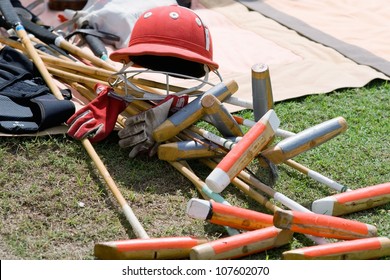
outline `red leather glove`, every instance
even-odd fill
[[[107,137],[111,133],[115,126],[118,115],[126,108],[127,104],[125,101],[117,99],[108,95],[112,88],[101,84],[95,84],[95,91],[98,96],[88,104],[79,110],[69,118],[66,123],[70,126],[69,127],[67,134],[72,137],[78,140],[88,138],[93,143],[100,141]]]

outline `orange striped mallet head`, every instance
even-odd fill
[[[388,256],[390,256],[390,239],[386,237],[372,237],[361,239],[351,240],[313,246],[296,249],[283,252],[282,258],[286,260],[363,260],[376,259]]]
[[[227,226],[242,230],[254,230],[263,228],[273,226],[273,216],[271,215],[239,207],[228,205],[210,200],[210,201],[192,198],[187,205],[187,215],[192,218],[209,221],[210,223]]]
[[[261,151],[269,142],[273,137],[277,128],[279,127],[280,121],[274,110],[269,110],[242,138],[228,153],[208,176],[205,181],[211,190],[217,193],[222,192],[225,188],[238,173],[244,169]]]
[[[109,260],[151,260],[174,259],[181,259],[188,258],[191,249],[196,246],[207,242],[207,240],[205,239],[188,236],[182,237],[168,237],[160,238],[138,239],[133,239],[96,243],[94,247],[94,254],[98,259]]]
[[[336,239],[348,240],[373,237],[377,237],[377,228],[372,225],[353,220],[314,213],[306,213],[302,212],[279,209],[275,211],[273,222],[275,227],[283,229],[287,229],[295,232]]]
[[[222,238],[199,245],[192,248],[190,252],[190,259],[195,260],[212,260],[231,259],[235,259],[257,253],[270,249],[283,246],[289,243],[292,238],[292,232],[287,230],[282,230],[272,226],[266,228],[250,231],[248,231],[238,235]]]
[[[383,205],[390,202],[390,182],[385,183],[361,188],[353,190],[316,200],[312,204],[312,212],[318,213],[326,215],[339,216]]]

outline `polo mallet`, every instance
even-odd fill
[[[252,161],[269,142],[272,138],[280,122],[275,112],[271,109],[246,133],[238,143],[233,146],[226,156],[222,159],[214,170],[210,173],[206,179],[206,184],[215,192],[220,193],[228,186],[232,179]]]
[[[225,200],[222,196],[216,193],[212,192],[206,184],[187,166],[181,162],[172,162],[168,162],[184,176],[191,181],[203,198],[209,200],[211,199],[220,203],[227,204],[225,205],[230,205],[230,203]],[[241,233],[236,229],[235,229],[225,226],[225,228],[229,234],[230,235],[236,235]]]
[[[251,186],[236,176],[232,181],[232,184],[240,190],[251,198],[259,203],[265,207],[273,213],[277,213],[275,212],[282,209],[272,203],[264,196],[258,192]],[[307,212],[309,210],[300,205],[296,202],[282,195],[281,196],[284,202],[293,208],[291,208],[297,211]],[[305,236],[317,244],[325,244],[329,242],[324,238],[308,234]],[[201,159],[200,161],[210,168],[210,169],[214,169],[217,163],[212,160]],[[243,171],[240,172],[243,173]]]
[[[235,259],[257,253],[277,247],[280,247],[287,244],[291,241],[292,235],[292,231],[281,230],[273,226],[269,227],[245,232],[239,235],[222,238],[193,247],[190,252],[190,260],[208,260]]]
[[[61,93],[55,84],[46,68],[45,68],[43,63],[32,44],[23,26],[9,1],[2,0],[0,3],[0,9],[5,18],[13,27],[20,38],[29,55],[38,69],[53,94],[59,99],[63,99]],[[140,238],[148,239],[149,237],[132,210],[120,192],[114,181],[88,139],[80,140],[93,161],[115,197],[119,203],[127,219],[130,223],[136,236]],[[97,250],[94,251],[102,258],[107,252],[107,250],[102,250],[101,246],[97,243]],[[189,242],[190,247],[205,240],[201,240],[194,243]],[[159,256],[154,249],[153,258]],[[172,242],[165,249],[172,249]],[[188,258],[188,247],[185,252],[185,254]],[[178,242],[182,243],[179,237]],[[175,257],[177,256],[177,252],[175,252]],[[159,242],[163,242],[159,238]],[[122,252],[120,248],[118,252]],[[143,240],[141,241],[145,242],[147,241]],[[174,244],[178,244],[175,241]]]
[[[254,119],[256,122],[271,109],[275,108],[274,107],[273,97],[269,71],[268,65],[259,63],[252,66],[251,71],[252,92],[252,96]]]
[[[368,238],[344,241],[320,245],[301,248],[283,252],[282,257],[285,260],[365,260],[376,259],[387,256],[390,256],[390,239],[386,237],[371,237],[373,238]]]
[[[337,239],[347,240],[363,238],[376,237],[377,235],[377,229],[374,225],[367,224],[352,220],[336,217],[314,213],[306,213],[295,211],[278,210],[274,215],[273,223],[277,227],[283,229],[287,229],[295,232],[316,235],[318,231],[318,236]],[[318,230],[314,229],[318,226]],[[310,224],[310,230],[308,227]]]
[[[314,201],[311,208],[313,212],[326,215],[339,216],[371,208],[385,204],[390,201],[390,184],[386,183],[362,188],[356,190],[352,190],[327,177],[304,166],[292,160],[291,157],[301,153],[319,145],[324,142],[336,136],[347,129],[346,121],[341,117],[337,117],[307,129],[283,140],[273,147],[264,150],[261,154],[272,162],[278,164],[282,162],[315,180],[326,185],[339,192],[348,192],[343,194],[338,194]]]
[[[121,240],[95,243],[94,252],[95,257],[102,259],[113,260],[111,259],[120,260],[153,259],[179,259],[188,258],[189,254],[191,248],[200,244],[207,242],[207,239],[194,237],[190,236],[176,237],[152,238],[136,236],[140,239]],[[123,126],[123,119],[117,121]],[[128,112],[129,106],[126,109]]]
[[[337,117],[306,129],[298,133],[293,136],[286,138],[281,141],[274,146],[266,149],[261,152],[262,156],[263,156],[275,164],[280,164],[304,152],[314,148],[326,142],[345,131],[347,128],[347,124],[344,118],[340,117]]]
[[[248,172],[242,171],[239,175],[240,178],[267,194],[293,211],[288,211],[278,210],[274,215],[274,225],[281,228],[295,230],[293,231],[317,236],[341,239],[347,239],[362,238],[376,236],[378,230],[374,226],[356,221],[351,221],[346,219],[315,213],[297,203],[297,202],[276,191],[270,187],[264,184]]]
[[[313,202],[311,207],[313,212],[322,214],[335,216],[339,216],[359,211],[364,210],[383,205],[390,202],[390,182],[369,186],[346,192],[337,194],[316,200]]]
[[[316,259],[318,256],[318,259],[341,259],[345,256],[347,256],[346,259],[351,259],[354,257],[347,257],[351,252],[353,247],[357,250],[357,246],[350,246],[343,242],[331,243],[327,244],[316,242],[319,246],[313,246],[301,249],[291,251],[291,254],[288,252],[283,253],[283,257],[286,253],[286,259]],[[271,203],[268,199],[252,189],[251,187],[236,178],[233,182],[236,186],[250,197],[261,204],[274,213],[278,210],[280,210],[280,208]],[[389,244],[386,242],[382,247],[378,246],[378,242],[373,242],[374,238],[369,238],[357,239],[353,241],[347,241],[353,244],[364,244],[364,247],[361,247],[361,250],[371,250],[370,255],[375,254],[378,256],[383,256],[388,254],[388,248]],[[316,241],[317,236],[305,235],[314,241]],[[361,256],[357,255],[356,257],[366,258],[366,256],[362,255]],[[329,257],[325,257],[323,256],[329,254]],[[333,249],[333,248],[337,248],[337,252]],[[321,251],[323,247],[325,251]],[[330,250],[325,250],[326,247]],[[304,253],[307,251],[309,253]]]
[[[59,89],[54,82],[40,57],[33,46],[19,18],[10,2],[7,0],[0,0],[0,9],[6,21],[10,23],[25,47],[28,54],[33,61],[54,96],[58,99],[64,99]],[[126,217],[132,226],[137,236],[143,238],[147,238],[148,236],[140,223],[134,214],[132,210],[123,197],[111,176],[102,162],[88,139],[80,140],[93,161],[112,192],[119,203]]]
[[[307,176],[340,192],[349,190],[348,188],[331,179],[292,160],[291,158],[295,156],[319,145],[327,141],[341,133],[347,129],[347,125],[344,118],[340,117],[335,118],[324,122],[304,130],[297,134],[288,131],[284,131],[278,135],[285,139],[274,146],[267,149],[262,152],[261,155],[267,158],[273,163],[278,164],[283,163],[293,168]],[[235,118],[239,123],[249,127],[253,126],[255,122],[235,116]]]
[[[77,57],[87,60],[94,65],[100,67],[104,69],[113,71],[117,72],[116,67],[108,62],[110,60],[103,60],[97,57],[93,54],[89,52],[85,51],[79,47],[69,42],[62,36],[56,34],[43,27],[25,19],[21,19],[27,30],[43,42],[50,45],[51,44],[56,46],[64,50]],[[145,93],[145,95],[149,95],[154,96],[154,94],[150,93]],[[149,91],[154,91],[150,88],[148,88]],[[140,87],[144,87],[142,84]]]
[[[153,131],[153,138],[158,142],[163,142],[168,140],[172,138],[178,134],[183,130],[202,118],[205,114],[201,103],[202,98],[210,94],[216,96],[219,100],[223,100],[230,96],[237,91],[238,87],[237,83],[235,81],[231,81],[226,83],[222,82],[213,87],[207,91],[202,95],[193,100],[180,110],[171,116]]]
[[[268,214],[263,213],[240,207],[223,204],[212,200],[207,201],[207,200],[192,198],[187,205],[186,214],[190,217],[196,219],[207,221],[211,223],[248,231],[268,227],[273,225],[273,216]]]
[[[223,136],[225,137],[244,136],[240,126],[222,103],[216,96],[212,95],[204,95],[201,100],[201,104],[203,108],[205,115],[202,119],[214,125]]]
[[[21,24],[23,24],[27,31],[33,34],[39,39],[47,44],[52,44],[74,55],[85,59],[91,62],[92,64],[107,70],[117,71],[114,66],[101,59],[97,57],[92,53],[84,51],[80,48],[69,42],[62,36],[54,33],[47,29],[28,20],[21,18]]]
[[[258,189],[262,191],[279,202],[286,206],[293,211],[287,211],[291,218],[287,224],[282,214],[284,213],[282,209],[277,209],[274,213],[274,224],[284,229],[290,229],[301,233],[324,237],[328,237],[332,234],[333,238],[344,239],[349,239],[369,237],[375,236],[378,232],[374,226],[358,222],[359,221],[350,221],[345,219],[341,219],[337,217],[332,217],[315,213],[297,203],[295,201],[276,191],[270,187],[264,184],[251,174],[243,170],[238,175],[239,178]],[[214,168],[210,160],[209,162],[206,162],[210,168]]]

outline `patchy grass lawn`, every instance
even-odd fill
[[[98,173],[93,163],[80,143],[64,135],[54,135],[41,137],[1,137],[0,143],[0,259],[94,259],[93,248],[95,242],[136,238],[117,202]],[[315,95],[275,104],[275,110],[281,121],[281,128],[297,133],[307,128],[338,116],[345,117],[349,127],[347,131],[326,143],[293,159],[352,189],[378,184],[390,181],[390,144],[389,139],[390,85],[377,82],[360,89],[350,89],[337,91],[330,94]],[[211,240],[227,234],[224,228],[204,221],[194,220],[186,216],[186,205],[191,198],[200,197],[194,186],[168,163],[155,158],[128,159],[128,151],[120,149],[115,133],[105,141],[94,146],[126,199],[150,237],[184,236],[191,235],[207,238]],[[273,188],[309,208],[312,201],[332,194],[336,192],[281,163],[278,167],[279,178]],[[379,236],[390,236],[390,203],[382,206],[352,214],[345,217],[377,226]],[[269,213],[269,211],[230,185],[221,195],[233,205]],[[282,251],[314,244],[303,235],[295,234],[292,242],[288,245],[247,257],[251,259],[280,259]],[[188,162],[199,177],[205,180],[210,170],[196,160]],[[254,163],[250,165],[265,183],[268,179],[268,174]],[[249,119],[253,118],[252,111],[246,110],[238,113]]]

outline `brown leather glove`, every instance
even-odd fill
[[[174,112],[185,106],[188,102],[188,96],[180,96],[170,95],[154,107],[142,112],[139,114],[128,118],[125,122],[125,127],[119,131],[118,135],[120,139],[119,142],[120,147],[125,148],[132,148],[128,156],[132,159],[140,153],[148,152],[148,156],[153,156],[157,150],[158,144],[152,137],[153,130],[166,120],[171,112]]]

